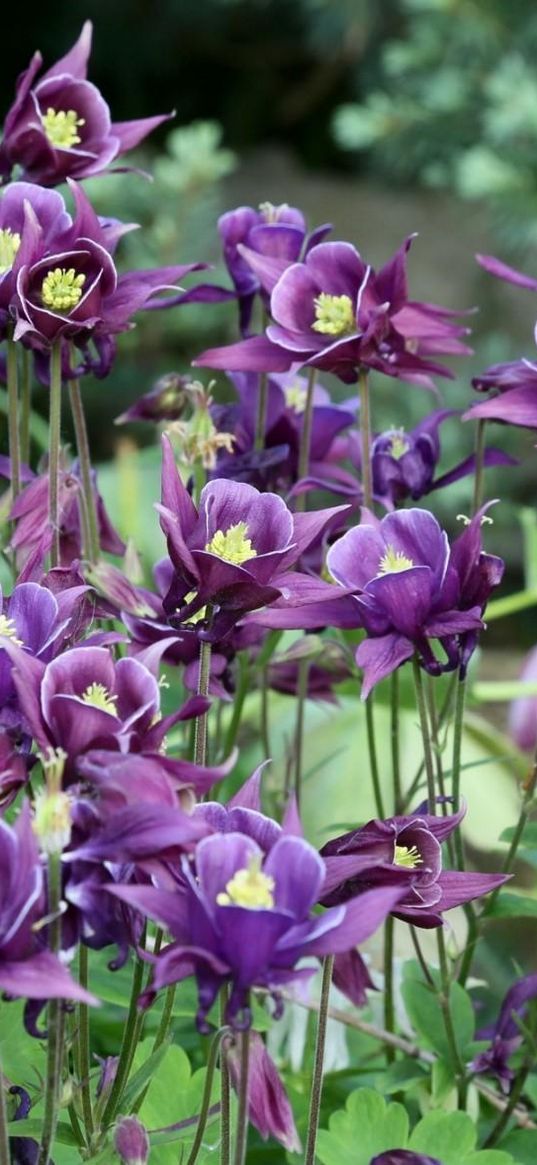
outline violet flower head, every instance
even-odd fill
[[[362,695],[364,699],[373,686],[418,652],[422,666],[432,674],[466,665],[483,626],[482,613],[490,592],[500,581],[503,569],[501,560],[483,553],[481,539],[481,510],[450,549],[447,535],[430,512],[417,508],[389,514],[380,521],[367,511],[360,525],[351,529],[329,549],[326,566],[339,584],[353,590],[367,638],[358,646],[355,659],[364,672]],[[439,639],[447,657],[446,662],[440,662],[431,649],[430,639]]]
[[[463,415],[462,420],[489,420],[525,428],[533,429],[537,428],[537,365],[529,360],[523,359],[491,366],[484,373],[472,379],[472,386],[479,392],[491,391],[491,396],[477,404],[473,404]]]
[[[370,1165],[442,1165],[438,1158],[435,1158],[408,1150],[402,1149],[392,1149],[377,1155],[371,1159]]]
[[[87,67],[92,41],[92,23],[86,20],[79,37],[73,47],[38,79],[42,58],[39,52],[35,53],[28,67],[19,77],[15,99],[5,119],[3,139],[0,148],[0,168],[7,179],[15,165],[19,166],[26,181],[46,186],[55,186],[69,177],[82,178],[101,173],[116,157],[138,145],[152,130],[173,115],[169,114],[119,123],[112,123],[109,108],[98,89],[87,80]]]
[[[274,1136],[289,1152],[301,1152],[301,1144],[296,1127],[290,1102],[279,1073],[259,1033],[251,1031],[250,1036],[248,1088],[248,1118],[264,1140]],[[239,1093],[241,1076],[240,1055],[236,1040],[228,1036],[223,1039],[223,1049],[229,1071],[231,1083],[235,1091]]]
[[[328,871],[321,901],[329,906],[348,901],[375,886],[399,885],[402,897],[392,910],[393,915],[418,927],[430,928],[442,925],[444,912],[493,890],[507,880],[505,875],[443,870],[441,846],[459,824],[465,813],[465,808],[450,816],[435,816],[421,813],[371,821],[362,827],[331,840],[320,850]]]
[[[145,1165],[149,1158],[150,1148],[149,1138],[146,1130],[136,1116],[129,1116],[120,1118],[114,1132],[114,1145],[123,1165]]]
[[[516,1073],[509,1065],[510,1056],[521,1046],[524,1037],[517,1019],[523,1021],[528,1009],[528,1005],[537,997],[537,974],[533,973],[518,979],[504,997],[496,1023],[490,1027],[477,1033],[476,1039],[490,1039],[490,1045],[486,1050],[475,1057],[470,1066],[471,1070],[477,1074],[493,1075],[497,1079],[503,1092],[508,1094]]]
[[[174,567],[174,578],[163,606],[173,626],[201,621],[200,634],[214,641],[224,637],[245,613],[269,604],[284,593],[289,605],[294,607],[314,596],[320,601],[333,597],[333,587],[320,580],[310,579],[292,570],[304,551],[345,507],[293,515],[282,499],[273,493],[260,493],[252,486],[223,479],[212,480],[201,492],[199,511],[195,506],[177,471],[171,445],[165,437],[163,444],[162,504],[159,508],[162,528],[167,538],[169,554]],[[205,625],[208,604],[212,611],[209,627]]]
[[[318,899],[325,875],[325,865],[315,850],[301,838],[282,834],[267,854],[251,837],[234,831],[204,838],[197,846],[195,856],[196,878],[186,858],[183,862],[183,879],[175,892],[153,887],[115,887],[109,891],[168,927],[174,940],[156,959],[151,987],[142,998],[148,1004],[160,988],[195,974],[198,987],[198,1028],[208,1031],[207,1016],[223,983],[230,983],[231,991],[227,1008],[227,1020],[236,1030],[251,1026],[249,999],[251,988],[263,987],[276,994],[281,986],[310,976],[312,968],[297,968],[297,962],[305,957],[350,950],[376,930],[400,895],[399,887],[391,886],[373,890],[358,903],[352,902],[313,916],[310,911]]]
[[[32,231],[31,245],[37,259],[45,250],[53,250],[56,242],[60,242],[72,221],[61,195],[54,191],[43,189],[26,182],[14,182],[5,188],[0,197],[0,337],[5,337],[7,327],[12,322],[10,309],[15,293],[18,270],[28,259],[27,240],[25,236],[25,227],[27,223],[27,206],[31,208],[32,222],[38,224],[38,232]]]

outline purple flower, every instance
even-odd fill
[[[466,665],[477,640],[477,633],[483,626],[481,616],[490,592],[501,580],[503,565],[502,560],[482,553],[481,534],[482,511],[472,520],[450,550],[447,536],[431,513],[417,508],[387,515],[381,522],[366,511],[361,525],[351,529],[329,549],[326,565],[338,583],[353,590],[367,638],[358,647],[355,659],[364,672],[362,694],[364,698],[375,684],[388,675],[417,651],[423,666],[432,674]],[[440,663],[432,651],[429,639],[439,639],[447,655],[447,663]]]
[[[520,360],[491,366],[482,374],[472,380],[473,387],[480,392],[495,390],[492,396],[478,404],[473,405],[463,415],[463,420],[490,420],[527,428],[537,428],[537,366],[529,360]]]
[[[371,891],[359,900],[312,917],[310,911],[318,899],[325,875],[324,864],[315,850],[299,837],[282,834],[265,857],[263,849],[250,837],[236,831],[204,838],[195,849],[196,878],[186,858],[183,862],[182,881],[175,891],[148,887],[114,887],[110,892],[167,926],[175,941],[157,958],[152,985],[143,1000],[148,1003],[162,986],[196,975],[199,1001],[197,1020],[200,1030],[207,1030],[206,1017],[223,983],[232,984],[226,1018],[236,1028],[250,1026],[249,994],[252,987],[266,987],[270,992],[312,973],[295,967],[300,958],[349,950],[370,935],[378,927],[399,896],[399,888],[392,886]]]
[[[53,249],[56,242],[62,239],[71,224],[71,218],[65,208],[64,200],[57,192],[43,189],[26,182],[14,182],[5,188],[0,198],[0,336],[5,337],[7,327],[11,322],[10,306],[14,297],[18,270],[29,259],[25,235],[28,212],[25,207],[30,206],[32,214],[32,222],[37,223],[39,228],[39,250],[44,251]],[[32,249],[35,242],[35,232],[32,231]]]
[[[509,1066],[509,1058],[522,1044],[524,1037],[517,1020],[523,1020],[526,1014],[528,1005],[537,995],[537,974],[530,974],[519,979],[507,992],[503,1000],[497,1021],[494,1025],[477,1033],[477,1039],[490,1039],[490,1047],[475,1057],[470,1067],[473,1072],[495,1076],[504,1092],[509,1093],[515,1073]]]
[[[250,324],[255,295],[263,290],[265,303],[268,309],[270,291],[287,266],[298,261],[316,243],[320,243],[331,229],[330,224],[323,225],[307,237],[305,220],[301,211],[286,204],[274,206],[270,203],[263,203],[258,210],[244,206],[225,213],[218,219],[218,228],[222,243],[224,260],[238,295],[241,333],[247,335]],[[256,274],[256,257],[262,255],[271,274],[264,268],[261,281]]]
[[[54,998],[78,1000],[88,1003],[96,1003],[95,998],[77,984],[57,957],[46,949],[35,926],[46,914],[46,899],[43,880],[43,872],[31,823],[29,805],[25,803],[13,827],[0,817],[0,990],[11,996],[39,1000]]]
[[[174,580],[163,605],[173,625],[189,624],[196,617],[204,621],[204,609],[209,603],[214,611],[210,627],[202,629],[202,634],[215,641],[227,634],[245,613],[268,604],[284,594],[288,604],[295,606],[314,597],[320,602],[333,596],[333,587],[319,580],[313,580],[291,570],[304,551],[345,507],[293,515],[280,497],[271,493],[260,493],[252,486],[223,479],[214,480],[203,488],[198,511],[177,472],[170,442],[163,438],[162,504],[159,508],[162,527],[167,538],[169,554],[174,567]]]
[[[172,115],[163,115],[120,123],[112,123],[108,106],[97,88],[86,79],[88,59],[91,51],[92,23],[86,20],[79,38],[70,51],[37,80],[42,63],[41,54],[36,51],[27,69],[18,78],[16,98],[5,119],[3,140],[0,149],[0,168],[7,177],[15,165],[21,167],[23,176],[27,181],[47,186],[57,185],[69,177],[81,178],[102,172],[119,155],[136,146],[154,129]]]
[[[279,1073],[260,1035],[252,1030],[250,1036],[248,1085],[248,1118],[264,1140],[274,1136],[289,1152],[301,1152],[301,1144],[295,1124],[291,1105]],[[223,1048],[233,1088],[239,1094],[241,1073],[240,1056],[237,1044],[233,1037],[228,1036],[223,1039]]]
[[[443,365],[431,360],[430,356],[464,354],[469,351],[461,338],[468,330],[453,323],[453,313],[436,305],[409,301],[406,274],[406,254],[412,240],[408,238],[388,263],[377,274],[367,265],[352,245],[342,242],[320,244],[312,248],[302,262],[289,265],[273,287],[270,303],[272,321],[263,337],[255,337],[224,348],[209,350],[194,362],[198,365],[242,371],[286,371],[293,364],[307,364],[335,374],[346,383],[355,382],[361,367],[377,369],[385,374],[431,388],[430,374],[452,376]],[[256,273],[270,272],[270,263],[260,256],[256,262]]]
[[[186,389],[191,382],[191,378],[171,371],[161,376],[150,391],[137,399],[124,413],[117,417],[115,423],[120,424],[137,421],[156,423],[179,420],[184,412],[187,398]]]
[[[533,752],[537,746],[537,697],[533,695],[519,696],[509,706],[509,731],[517,746],[524,751]],[[537,676],[537,647],[534,647],[526,658],[519,677],[521,682],[535,683]]]
[[[121,1118],[114,1131],[114,1147],[124,1165],[145,1165],[149,1158],[150,1146],[149,1139],[146,1129],[135,1116]]]
[[[442,925],[442,913],[486,893],[507,881],[505,874],[485,874],[446,870],[442,868],[441,845],[458,826],[465,812],[465,808],[450,816],[434,816],[422,813],[371,821],[364,826],[329,841],[321,850],[327,871],[322,900],[325,905],[332,906],[349,900],[373,887],[399,885],[402,896],[391,913],[416,926],[428,928]]]
[[[370,1162],[370,1165],[443,1165],[438,1159],[408,1150],[402,1149],[392,1149],[375,1156]]]

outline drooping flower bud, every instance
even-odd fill
[[[114,1135],[114,1146],[124,1165],[145,1165],[149,1158],[150,1146],[146,1129],[135,1116],[123,1117],[116,1127]]]
[[[250,1042],[248,1088],[248,1111],[250,1121],[258,1130],[263,1139],[273,1136],[291,1152],[301,1152],[301,1144],[295,1125],[291,1106],[282,1081],[275,1065],[266,1048],[262,1038],[256,1031],[250,1031]],[[224,1052],[233,1088],[238,1092],[240,1085],[240,1056],[237,1045],[230,1036],[224,1040]]]

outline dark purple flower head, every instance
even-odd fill
[[[506,876],[443,870],[441,845],[459,824],[465,812],[464,808],[450,817],[419,814],[372,821],[360,828],[329,841],[321,851],[327,872],[322,898],[323,903],[330,906],[347,901],[375,886],[399,885],[402,896],[391,913],[414,925],[428,928],[441,925],[443,912],[488,892],[506,881]]]
[[[116,424],[138,421],[153,423],[159,423],[179,420],[183,416],[187,401],[186,389],[191,382],[191,378],[171,371],[161,376],[150,391],[137,399],[123,414],[116,418]]]
[[[291,570],[303,552],[340,512],[336,509],[293,515],[282,499],[273,493],[260,493],[252,486],[218,478],[202,489],[198,511],[180,478],[169,441],[165,437],[163,444],[162,504],[159,508],[162,528],[167,537],[168,549],[174,568],[174,580],[163,605],[172,623],[176,626],[205,618],[204,609],[210,604],[214,612],[207,636],[215,640],[224,636],[245,613],[270,603],[284,593],[291,604],[296,605],[307,599],[307,586],[312,584],[320,601],[333,595],[330,585],[318,580],[310,580]]]
[[[392,1149],[375,1156],[370,1162],[370,1165],[442,1165],[439,1159],[404,1149]]]
[[[478,404],[474,404],[463,416],[462,420],[489,420],[531,429],[537,428],[537,366],[529,360],[522,359],[515,361],[491,366],[482,374],[472,380],[473,387],[480,392],[492,391],[492,395]]]
[[[276,992],[283,985],[311,974],[311,969],[297,969],[297,961],[304,957],[349,950],[370,935],[380,924],[399,896],[399,888],[390,887],[372,891],[357,904],[353,902],[312,916],[310,911],[318,899],[326,868],[314,849],[299,837],[282,834],[265,857],[263,849],[250,836],[233,832],[203,838],[195,850],[196,878],[185,858],[183,864],[183,880],[174,892],[150,887],[115,887],[113,893],[167,926],[175,940],[160,955],[155,965],[153,982],[144,1000],[148,1003],[160,987],[196,974],[199,995],[198,1026],[207,1031],[206,1017],[223,982],[232,985],[227,1011],[228,1021],[237,1028],[250,1026],[249,992],[255,985]]]
[[[250,1037],[248,1085],[248,1118],[264,1140],[274,1136],[289,1152],[301,1152],[301,1144],[295,1124],[291,1105],[279,1073],[259,1033],[252,1031]],[[232,1085],[236,1092],[240,1093],[241,1066],[239,1049],[236,1039],[231,1035],[223,1039],[223,1047]]]
[[[25,230],[28,219],[27,206],[31,208],[32,224],[38,223],[38,233],[31,229],[30,247],[36,259],[47,250],[54,250],[55,246],[63,237],[71,224],[71,217],[66,211],[63,197],[57,192],[43,189],[26,182],[15,182],[6,187],[0,198],[0,334],[3,339],[8,324],[12,323],[10,307],[14,298],[18,271],[21,266],[28,262],[28,242]]]
[[[527,1011],[529,1003],[537,997],[537,974],[530,974],[519,979],[507,992],[503,1000],[497,1021],[493,1026],[477,1033],[477,1038],[490,1039],[490,1046],[483,1052],[477,1055],[470,1066],[471,1070],[477,1074],[484,1074],[496,1077],[503,1091],[508,1094],[516,1072],[509,1065],[510,1058],[519,1048],[524,1038],[519,1021],[523,1021]]]
[[[149,1138],[146,1130],[135,1115],[120,1118],[114,1132],[114,1147],[124,1165],[145,1165],[149,1157],[150,1147]]]
[[[37,79],[42,63],[41,54],[36,51],[27,69],[18,78],[16,98],[5,119],[3,140],[0,149],[0,168],[8,178],[14,165],[21,167],[22,175],[27,181],[46,186],[55,186],[69,177],[81,178],[102,172],[119,155],[139,144],[151,131],[172,115],[163,115],[120,123],[112,123],[108,106],[97,88],[86,79],[88,59],[91,51],[92,23],[86,20],[79,38],[68,53]]]
[[[331,229],[329,223],[319,228],[307,237],[305,220],[301,211],[286,204],[275,206],[268,202],[261,205],[257,211],[250,207],[243,206],[222,215],[218,221],[218,228],[222,244],[224,260],[238,295],[241,330],[242,335],[248,333],[255,295],[263,290],[265,302],[268,308],[270,290],[283,271],[307,252],[315,242],[320,242]],[[256,276],[255,263],[257,255],[263,256],[271,270],[269,276],[264,272],[261,280]]]
[[[418,651],[424,667],[433,674],[465,664],[475,645],[477,633],[483,626],[481,616],[491,590],[501,579],[503,562],[482,552],[481,531],[482,511],[472,520],[450,550],[447,536],[430,512],[416,508],[389,514],[380,521],[366,511],[361,525],[351,529],[329,549],[326,565],[338,583],[353,590],[367,638],[359,645],[356,655],[357,664],[364,669],[363,697],[381,679]],[[447,663],[440,663],[430,648],[429,639],[439,639],[447,655]]]

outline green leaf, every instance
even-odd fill
[[[0,1058],[5,1074],[13,1083],[21,1085],[37,1084],[40,1078],[44,1078],[46,1066],[46,1055],[42,1043],[29,1035],[25,1030],[23,1020],[24,1000],[16,1000],[9,1003],[0,1003]]]
[[[416,1083],[421,1082],[428,1077],[428,1068],[415,1058],[407,1057],[399,1061],[394,1062],[379,1079],[379,1090],[387,1095],[405,1088],[409,1088]]]
[[[517,1165],[535,1165],[537,1158],[537,1130],[516,1129],[507,1135],[502,1142],[502,1148],[512,1154],[516,1161]]]
[[[422,980],[414,977],[416,964],[412,961],[406,968],[406,980],[403,985],[402,992],[406,1008],[413,1025],[428,1047],[432,1048],[445,1061],[450,1062],[450,1053],[443,1016],[439,1003],[437,992]],[[465,1049],[474,1036],[474,1012],[470,997],[459,984],[453,983],[450,989],[450,1001],[452,1020],[458,1048],[463,1058]]]
[[[359,1089],[349,1095],[345,1109],[334,1113],[329,1120],[329,1130],[318,1130],[317,1155],[324,1165],[369,1165],[371,1158],[388,1148],[405,1147],[408,1134],[408,1117],[403,1107],[395,1103],[387,1104],[379,1094],[369,1089]]]
[[[409,1147],[426,1155],[439,1157],[440,1151],[443,1165],[461,1165],[462,1160],[474,1149],[477,1135],[475,1127],[471,1119],[466,1113],[460,1112],[447,1113],[442,1111],[435,1111],[429,1113],[423,1118],[412,1132],[409,1143]]]
[[[43,1131],[43,1119],[42,1118],[29,1118],[19,1121],[13,1121],[9,1123],[8,1128],[10,1135],[15,1135],[23,1137],[32,1137],[39,1141]],[[56,1139],[63,1144],[73,1146],[78,1146],[78,1142],[69,1124],[61,1122],[59,1122],[56,1131]]]
[[[488,916],[499,918],[524,917],[537,917],[537,899],[522,895],[502,891],[496,899],[492,907]]]
[[[167,1040],[154,1052],[146,1060],[130,1080],[121,1100],[121,1110],[128,1114],[137,1099],[151,1080],[168,1051],[169,1043]]]

